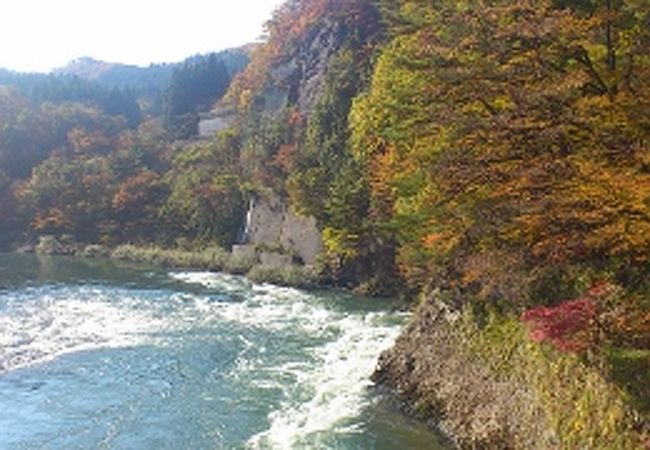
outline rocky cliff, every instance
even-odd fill
[[[236,125],[241,135],[240,163],[254,194],[248,213],[245,242],[259,248],[266,247],[294,256],[296,260],[312,266],[324,248],[321,233],[328,225],[327,203],[329,194],[344,165],[351,165],[351,159],[347,147],[347,118],[353,96],[363,88],[361,65],[350,68],[347,62],[357,60],[369,61],[371,52],[365,49],[379,33],[379,12],[370,0],[323,0],[313,1],[291,0],[280,8],[268,25],[269,38],[267,43],[256,51],[248,68],[234,80],[229,92],[210,118],[203,122],[204,134],[208,135],[222,127],[219,111],[238,111]]]
[[[621,448],[640,448],[634,413],[626,405],[620,389],[606,377],[602,361],[584,361],[584,355],[569,354],[530,341],[518,315],[526,302],[541,292],[528,280],[532,261],[521,243],[508,243],[503,231],[512,225],[510,211],[522,202],[519,197],[487,197],[494,185],[517,191],[507,180],[529,180],[526,170],[500,168],[491,173],[485,162],[493,160],[494,144],[510,134],[492,134],[494,115],[505,114],[498,124],[511,122],[509,106],[475,103],[484,86],[474,79],[494,83],[476,52],[482,49],[491,61],[505,61],[504,71],[519,67],[532,53],[513,59],[508,45],[493,46],[481,24],[494,22],[493,31],[539,14],[544,5],[504,8],[485,15],[487,5],[461,6],[453,2],[433,6],[424,2],[378,2],[367,0],[289,0],[270,22],[268,43],[254,56],[248,69],[235,81],[227,99],[241,114],[241,167],[258,196],[250,206],[246,236],[250,251],[263,251],[263,265],[284,265],[289,254],[311,265],[322,248],[321,229],[327,250],[326,267],[335,282],[371,293],[402,293],[409,297],[433,284],[462,292],[452,304],[466,305],[464,309],[450,307],[436,294],[427,295],[394,347],[382,355],[374,380],[394,391],[406,411],[445,431],[461,448]],[[537,285],[553,284],[559,269],[553,265]],[[561,288],[548,297],[546,288],[539,301],[560,301],[565,295]],[[520,129],[510,149],[515,160],[520,160]],[[545,19],[530,28],[540,30],[555,22]],[[539,170],[556,170],[544,160],[539,160]],[[473,23],[480,32],[460,31]],[[514,15],[509,22],[499,20],[508,11]],[[534,146],[526,149],[536,158],[540,150]],[[480,146],[483,134],[484,129],[490,145]],[[500,309],[490,316],[487,305]],[[530,69],[538,74],[536,57]],[[504,93],[512,87],[504,81]],[[511,94],[519,100],[527,95]],[[525,207],[521,217],[529,217]]]
[[[271,22],[271,37],[264,54],[255,58],[249,69],[239,80],[244,85],[257,85],[253,107],[255,111],[275,115],[283,112],[289,107],[296,107],[299,113],[306,117],[312,112],[325,90],[326,77],[332,61],[345,49],[372,44],[380,34],[380,21],[379,14],[373,2],[366,0],[321,0],[308,2],[295,1],[287,2],[286,9],[278,11],[275,22]],[[239,94],[244,89],[236,80],[234,91]],[[255,71],[262,68],[264,72],[262,81],[252,79],[261,77]]]

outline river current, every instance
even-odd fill
[[[399,415],[374,391],[369,378],[380,352],[393,343],[406,319],[406,314],[393,311],[390,302],[360,298],[338,291],[310,293],[294,289],[252,283],[241,277],[198,271],[174,271],[102,261],[0,254],[0,449],[440,449],[432,433]]]

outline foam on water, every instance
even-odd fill
[[[173,272],[168,275],[173,279],[190,284],[195,284],[218,290],[227,293],[236,293],[244,291],[250,288],[251,284],[248,280],[242,277],[238,276],[221,273],[205,272]]]
[[[223,377],[254,390],[253,396],[269,391],[282,393],[267,417],[266,426],[254,429],[245,445],[249,448],[314,448],[325,435],[354,433],[361,413],[373,400],[366,393],[378,355],[396,339],[403,318],[396,320],[396,313],[361,310],[350,312],[315,295],[294,289],[252,284],[244,278],[206,272],[173,272],[168,275],[178,282],[202,286],[206,291],[165,290],[139,291],[108,286],[76,286],[50,285],[7,293],[0,300],[0,373],[49,361],[65,354],[103,348],[116,348],[142,345],[153,346],[176,346],[175,332],[231,325],[239,350],[233,365]],[[259,336],[267,336],[271,341],[260,340]]]
[[[265,361],[257,359],[239,361],[237,375],[262,388],[284,388],[284,399],[278,408],[268,415],[269,428],[251,437],[247,444],[248,448],[285,448],[308,447],[318,441],[319,433],[354,432],[354,420],[370,402],[366,389],[372,384],[369,378],[375,366],[378,355],[392,344],[399,334],[400,326],[393,320],[395,313],[368,312],[347,313],[325,306],[309,294],[298,290],[267,285],[253,285],[250,298],[243,304],[229,304],[220,311],[222,318],[250,326],[273,330],[281,330],[310,336],[315,342],[307,348],[308,362],[300,354],[296,360],[269,367]],[[185,273],[174,275],[179,280],[211,286],[219,285],[221,275],[202,273]]]
[[[45,287],[30,289],[11,298],[0,318],[0,372],[11,370],[48,361],[65,354],[98,348],[113,348],[140,344],[147,340],[149,334],[162,326],[162,320],[136,307],[138,300],[124,293],[118,300],[115,295],[105,290],[92,288],[71,289],[63,287]]]
[[[313,350],[316,363],[308,366],[299,366],[300,375],[297,380],[300,389],[312,393],[308,398],[287,397],[279,409],[269,415],[270,425],[269,429],[252,437],[247,444],[251,448],[294,448],[308,445],[318,440],[318,433],[335,431],[344,432],[354,431],[346,422],[359,416],[369,401],[365,389],[371,384],[369,377],[375,365],[377,356],[394,341],[398,333],[397,326],[381,326],[381,314],[369,314],[364,317],[337,318],[340,332],[335,339]],[[295,370],[295,366],[289,365],[282,368],[288,372]]]
[[[116,348],[140,345],[167,345],[162,332],[180,331],[199,325],[206,325],[221,319],[245,322],[255,322],[247,319],[255,316],[242,304],[215,301],[212,297],[180,292],[159,291],[161,301],[151,301],[151,292],[139,291],[113,287],[69,286],[55,284],[4,293],[2,300],[3,307],[0,311],[0,373],[49,361],[66,354],[102,348]],[[232,293],[244,291],[249,283],[242,278],[208,273],[183,272],[171,274],[172,278],[193,283],[203,283],[221,293]]]

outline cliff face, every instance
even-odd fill
[[[260,111],[273,114],[281,112],[286,108],[292,105],[297,105],[300,113],[308,113],[312,109],[322,90],[325,74],[330,60],[338,51],[341,47],[345,34],[341,32],[340,24],[326,21],[308,33],[305,40],[289,55],[287,55],[270,70],[268,81],[257,100],[256,108]]]
[[[353,97],[364,88],[362,71],[369,67],[370,53],[365,47],[376,40],[380,29],[378,12],[372,1],[364,0],[290,0],[278,10],[268,26],[269,38],[267,43],[256,51],[248,68],[236,78],[222,105],[222,110],[233,109],[239,112],[238,126],[241,133],[241,166],[256,195],[248,214],[249,224],[247,242],[258,246],[279,247],[309,265],[313,264],[324,247],[320,234],[328,225],[330,215],[327,209],[331,191],[346,166],[351,166],[352,159],[347,146],[348,127],[347,120]]]
[[[555,58],[586,11],[559,11],[548,2],[505,2],[473,4],[354,0],[289,0],[270,23],[269,39],[228,94],[241,114],[241,167],[254,191],[268,199],[254,202],[249,213],[248,242],[296,255],[310,265],[324,246],[327,250],[326,268],[337,282],[373,293],[417,292],[434,284],[461,293],[466,311],[452,312],[433,295],[426,298],[393,349],[383,354],[374,380],[395,390],[407,411],[444,429],[462,448],[638,448],[632,420],[619,389],[604,374],[602,361],[584,361],[580,357],[530,342],[519,317],[525,308],[578,296],[603,274],[609,277],[623,266],[590,265],[587,254],[604,255],[610,247],[605,233],[589,219],[598,207],[584,198],[598,192],[603,205],[619,205],[619,199],[606,195],[615,184],[633,200],[630,211],[640,206],[646,194],[635,190],[648,177],[644,166],[630,160],[619,166],[595,156],[593,142],[613,142],[612,155],[632,141],[632,135],[615,144],[608,135],[578,136],[564,125],[589,116],[583,106],[604,104],[581,73],[555,69],[555,63],[540,65],[538,45]],[[486,317],[471,314],[490,307],[498,309],[493,334],[481,328]],[[640,226],[624,250],[630,263],[645,238]],[[587,180],[583,190],[565,184],[571,173],[589,178],[602,170],[602,180]],[[566,245],[566,232],[578,227],[577,246]],[[572,50],[560,59],[576,62]],[[620,280],[638,276],[622,270]],[[635,172],[638,184],[623,180]],[[594,253],[584,253],[591,238]],[[493,40],[494,33],[513,38]],[[535,42],[533,51],[520,43]],[[583,213],[584,221],[566,209]],[[385,21],[377,20],[379,4]],[[590,118],[583,129],[594,129]],[[541,131],[527,131],[532,124]],[[268,265],[285,263],[281,258]]]
[[[300,216],[291,211],[285,202],[276,197],[271,199],[255,198],[251,201],[246,222],[245,239],[248,244],[276,249],[284,253],[297,256],[304,264],[313,265],[322,251],[323,247],[320,231],[317,227],[315,218]]]
[[[376,40],[380,33],[380,21],[379,14],[373,2],[368,0],[318,0],[314,1],[290,0],[276,14],[269,26],[270,36],[268,44],[254,57],[251,65],[235,83],[230,95],[230,99],[248,91],[253,95],[253,111],[273,115],[281,113],[289,107],[296,107],[299,113],[307,117],[323,95],[327,73],[332,61],[343,50],[370,44]]]
[[[378,2],[366,0],[289,0],[270,23],[269,38],[226,97],[240,113],[241,168],[259,198],[250,205],[247,231],[248,242],[268,253],[266,265],[283,265],[294,255],[311,265],[326,246],[328,269],[336,281],[374,293],[417,292],[433,284],[464,293],[465,311],[452,310],[434,294],[426,298],[396,344],[381,357],[374,381],[393,389],[408,412],[443,429],[461,448],[576,448],[596,442],[591,448],[638,448],[631,416],[617,387],[581,358],[531,343],[518,316],[530,300],[554,302],[577,293],[595,272],[566,281],[559,273],[577,269],[569,264],[544,266],[529,241],[536,232],[522,226],[530,217],[530,206],[545,224],[544,199],[564,185],[565,174],[538,151],[551,143],[522,138],[521,129],[509,127],[518,113],[535,123],[547,114],[545,102],[520,103],[530,97],[527,83],[513,84],[523,66],[539,83],[540,99],[557,92],[558,106],[567,104],[563,92],[557,91],[556,69],[540,78],[537,53],[493,39],[487,29],[513,35],[516,43],[533,31],[545,39],[572,28],[566,14],[550,10],[548,2],[532,5],[504,5],[409,2]],[[486,316],[472,317],[473,309],[485,309],[499,306],[498,321],[491,331],[482,329]],[[588,90],[577,88],[573,77],[560,84],[576,99]],[[529,275],[534,264],[542,264],[534,282]],[[474,102],[486,92],[493,103]],[[384,22],[379,21],[376,5],[381,5]],[[558,47],[551,41],[546,44],[553,55]],[[575,205],[588,205],[578,195]],[[519,191],[536,193],[522,198]]]

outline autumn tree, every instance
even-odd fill
[[[19,192],[19,197],[25,206],[33,211],[32,229],[41,234],[72,234],[83,242],[91,242],[97,240],[102,233],[102,224],[106,221],[111,205],[111,188],[114,179],[107,160],[101,157],[81,158],[70,160],[59,157],[50,157],[35,169],[32,176]]]
[[[394,38],[379,57],[370,92],[356,100],[352,115],[353,145],[357,156],[371,171],[373,207],[378,220],[400,240],[399,259],[403,272],[416,284],[426,284],[435,276],[453,278],[487,296],[503,294],[482,289],[483,273],[499,272],[499,257],[485,258],[489,253],[519,255],[507,271],[521,272],[520,289],[510,299],[525,298],[531,286],[543,284],[547,268],[605,261],[604,265],[622,267],[647,262],[649,241],[647,148],[648,68],[648,9],[636,2],[580,4],[576,7],[531,0],[522,2],[444,2],[404,1],[392,6]]]
[[[168,195],[168,188],[159,174],[145,167],[132,176],[125,179],[117,185],[111,202],[112,214],[115,224],[114,238],[116,242],[150,242],[165,235],[163,223],[160,216],[160,210]]]

